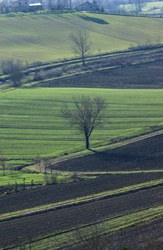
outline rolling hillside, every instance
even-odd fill
[[[106,51],[123,50],[132,45],[140,44],[144,44],[148,41],[155,43],[159,36],[160,42],[163,42],[163,19],[159,18],[128,17],[122,16],[113,16],[98,14],[84,14],[75,13],[71,14],[28,15],[21,16],[9,17],[1,16],[0,21],[0,28],[1,32],[0,41],[1,46],[0,49],[1,60],[5,58],[19,58],[30,62],[37,61],[44,61],[73,56],[71,49],[71,44],[69,40],[69,33],[80,29],[83,30],[87,30],[90,34],[92,42],[92,53],[97,53]]]

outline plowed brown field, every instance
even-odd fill
[[[95,202],[88,204],[62,209],[57,211],[53,211],[23,218],[17,219],[11,221],[5,222],[1,222],[0,231],[1,238],[0,241],[0,246],[14,244],[16,244],[22,240],[28,240],[28,238],[38,237],[57,232],[59,230],[69,229],[73,227],[89,223],[92,223],[97,220],[101,220],[106,218],[110,218],[114,216],[131,213],[135,211],[151,207],[152,206],[161,204],[163,200],[163,187],[159,187],[151,190],[146,190],[139,192],[122,196]]]
[[[122,67],[123,68],[117,68],[110,70],[105,69],[103,70],[90,72],[90,73],[76,75],[69,77],[65,77],[61,79],[50,80],[49,82],[41,84],[45,87],[82,87],[87,88],[85,87],[100,88],[137,88],[163,88],[163,72],[162,61],[157,62],[145,63],[142,64]]]
[[[144,209],[163,204],[163,187],[162,186],[121,195],[116,197],[111,197],[101,200],[95,201],[85,204],[64,208],[53,211],[45,211],[41,213],[8,221],[0,222],[0,247],[8,246],[13,244],[17,244],[30,239],[43,237],[48,234],[54,234],[61,230],[65,230],[89,223],[93,223],[98,220],[100,221],[104,219],[116,216],[128,214]],[[108,190],[110,190],[145,182],[151,180],[163,178],[163,173],[159,172],[152,173],[113,174],[103,174],[94,179],[84,180],[72,183],[37,187],[32,190],[27,190],[0,197],[0,213],[10,212],[23,209],[65,200],[79,197]],[[80,171],[110,171],[133,170],[152,169],[150,170],[162,169],[163,159],[163,134],[129,144],[119,148],[99,153],[94,152],[93,154],[57,163],[54,167],[61,170]],[[136,236],[135,241],[140,236],[139,228],[143,235],[147,235],[147,240],[153,239],[150,236],[156,228],[156,224],[150,224],[149,228],[143,224],[132,229],[127,230],[123,230],[114,235],[112,243],[113,249],[117,249],[116,247],[117,241],[121,243],[125,243],[125,233],[128,232],[130,243],[134,238],[134,232]],[[155,241],[160,235],[160,231],[162,227],[162,221],[160,218],[157,222],[158,229],[155,233]]]
[[[101,152],[95,152],[90,155],[72,159],[55,164],[54,167],[55,169],[69,171],[120,171],[124,170],[128,171],[133,170],[150,170],[163,169],[163,134],[156,136],[136,142],[117,148]]]

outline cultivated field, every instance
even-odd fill
[[[106,161],[101,158],[97,160],[95,156],[89,159],[85,156],[84,164],[91,175],[93,165],[96,172],[92,172],[94,178],[66,184],[61,184],[38,187],[31,190],[30,189],[8,195],[4,195],[0,197],[0,204],[4,204],[0,208],[0,233],[2,237],[0,240],[0,246],[11,246],[26,242],[32,241],[32,249],[58,249],[58,246],[69,245],[69,237],[74,237],[73,228],[80,227],[93,223],[98,222],[97,226],[104,227],[102,233],[114,232],[112,236],[114,240],[119,235],[119,228],[127,228],[132,225],[136,225],[142,222],[146,223],[153,220],[157,217],[161,228],[162,202],[162,193],[163,174],[162,169],[157,170],[158,166],[155,158],[150,157],[153,148],[155,153],[153,157],[157,155],[158,161],[162,162],[162,144],[163,136],[161,135],[139,141],[116,149],[116,154],[113,150],[106,152],[111,155]],[[137,161],[137,171],[134,172],[132,166],[128,164],[128,160],[134,163],[136,158],[141,160],[149,164],[150,170],[143,171]],[[101,172],[102,168],[97,169],[97,165],[102,166],[104,162],[109,162],[110,168],[106,170],[117,170],[116,165],[119,165],[119,171],[109,172]],[[84,170],[79,167],[83,161],[83,156],[73,160],[77,170]],[[149,236],[153,229],[149,227],[144,244],[149,242],[152,238]],[[68,170],[65,166],[72,166],[71,161],[64,161],[61,165]],[[155,241],[160,235],[160,229],[155,232]],[[133,237],[130,233],[129,242],[131,243]],[[125,164],[128,171],[122,171]],[[123,237],[122,244],[127,244]],[[115,240],[108,244],[115,245]],[[83,232],[87,232],[87,225]],[[143,223],[141,228],[146,227]],[[86,166],[86,162],[91,164]],[[126,233],[121,230],[121,234]],[[58,235],[58,231],[63,233]],[[106,151],[101,153],[105,155]]]
[[[0,49],[1,59],[11,58],[17,58],[30,61],[28,62],[41,61],[52,61],[60,58],[71,57],[72,55],[71,44],[69,40],[69,36],[70,32],[79,30],[79,29],[88,31],[90,35],[93,44],[92,53],[96,53],[117,50],[124,50],[132,45],[145,44],[149,41],[155,44],[159,37],[161,43],[163,40],[163,36],[162,29],[163,21],[161,18],[155,19],[151,18],[147,18],[119,16],[112,16],[101,14],[84,14],[74,13],[72,14],[68,14],[30,15],[26,14],[21,16],[9,17],[1,16],[0,23],[1,34],[0,39],[1,48]]]
[[[69,160],[54,164],[54,168],[57,169],[67,171],[83,171],[81,172],[88,171],[121,171],[140,170],[138,171],[145,170],[152,170],[162,169],[163,154],[162,150],[163,144],[163,135],[161,135],[152,137],[144,140],[128,144],[122,147],[117,148],[108,150],[104,150],[101,152],[95,150],[92,154],[78,158],[71,159]]]
[[[72,104],[72,97],[79,95],[87,95],[94,96],[99,95],[104,97],[108,103],[108,107],[103,115],[104,117],[103,127],[96,130],[92,136],[91,141],[92,147],[108,144],[117,138],[119,139],[137,135],[149,131],[155,127],[161,127],[163,123],[162,113],[163,109],[162,101],[163,94],[162,90],[117,90],[105,89],[101,90],[95,89],[65,89],[57,88],[55,89],[41,88],[39,89],[22,89],[5,92],[0,92],[0,132],[1,154],[7,159],[8,167],[19,166],[32,163],[38,155],[46,157],[54,157],[79,151],[84,149],[84,140],[77,130],[71,128],[61,116],[61,108],[65,102]]]
[[[157,249],[161,250],[163,221],[163,91],[163,75],[162,71],[163,49],[161,43],[163,39],[162,27],[163,22],[161,18],[147,18],[81,13],[57,14],[38,15],[18,14],[12,17],[0,17],[1,34],[0,39],[1,46],[0,51],[1,59],[11,57],[26,60],[30,62],[39,61],[45,62],[31,65],[24,69],[25,76],[21,88],[14,89],[9,85],[8,76],[0,75],[1,88],[0,93],[0,249],[16,249],[49,250],[66,249],[83,250],[80,240],[75,237],[78,232],[88,239],[91,235],[92,228],[97,229],[97,237],[101,236],[103,242],[107,241],[108,247],[113,250],[132,250]],[[85,150],[85,144],[83,136],[79,131],[68,124],[61,114],[61,110],[66,102],[73,110],[73,97],[79,97],[85,95],[92,97],[99,96],[105,99],[107,106],[102,115],[102,126],[95,130],[91,136],[91,150]],[[79,58],[56,61],[57,58],[72,57],[71,44],[68,37],[70,32],[80,30],[89,31],[92,42],[92,52],[98,55],[87,57],[87,66],[83,68]],[[115,53],[98,53],[117,50]],[[128,50],[119,52],[129,47],[133,47]]]
[[[91,88],[89,87],[96,88],[112,88],[131,89],[135,88],[136,89],[159,88],[163,88],[163,78],[162,61],[157,62],[153,62],[134,65],[128,65],[124,67],[119,67],[112,69],[105,69],[95,70],[91,72],[87,72],[82,74],[78,74],[57,79],[47,80],[44,81],[39,84],[40,86],[49,87],[74,87]]]

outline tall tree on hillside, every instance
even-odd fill
[[[74,33],[76,32],[70,34],[70,40],[72,44],[72,49],[75,54],[80,56],[81,57],[83,66],[87,65],[86,64],[85,62],[86,54],[87,56],[91,49],[91,44],[92,44],[90,40],[90,38],[88,32],[84,31],[77,31],[79,32]]]
[[[82,96],[74,98],[73,99],[73,108],[69,106],[65,105],[62,110],[62,116],[67,119],[70,124],[70,125],[75,127],[84,135],[85,141],[86,149],[90,149],[90,137],[92,133],[95,129],[101,125],[102,119],[102,112],[106,107],[106,103],[104,99],[100,97],[96,97],[92,98],[88,96]]]

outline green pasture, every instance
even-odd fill
[[[33,184],[41,184],[45,182],[45,175],[43,174],[27,173],[20,171],[11,171],[7,170],[9,171],[5,171],[5,176],[4,176],[2,171],[0,171],[0,186],[13,185],[15,185],[15,181],[18,185],[26,183],[24,184],[30,185],[32,182],[33,180]]]
[[[50,184],[54,182],[54,178],[57,183],[63,182],[67,182],[72,181],[72,174],[70,173],[63,172],[50,174],[38,173],[27,173],[23,171],[17,170],[6,170],[4,176],[4,173],[1,169],[0,172],[0,186],[12,186],[16,183],[19,185],[23,185],[23,184],[27,185]]]
[[[131,137],[151,130],[151,128],[163,125],[163,90],[138,90],[98,89],[52,88],[39,88],[37,89],[18,89],[6,92],[0,92],[0,153],[7,161],[7,167],[11,167],[26,164],[31,164],[35,158],[39,156],[48,157],[55,157],[84,150],[85,145],[83,137],[75,128],[70,127],[68,123],[61,116],[61,109],[64,103],[72,104],[72,97],[80,95],[101,96],[105,98],[108,104],[107,108],[103,114],[103,126],[94,131],[91,138],[91,146],[93,147],[109,144],[111,139]]]
[[[18,58],[30,62],[55,60],[61,58],[69,57],[73,56],[71,43],[69,39],[69,33],[81,30],[89,31],[92,42],[92,53],[96,53],[109,51],[122,50],[126,49],[132,45],[144,44],[148,41],[155,43],[159,36],[160,42],[163,42],[163,19],[159,18],[131,17],[100,14],[76,13],[71,13],[67,14],[40,14],[34,15],[26,14],[22,16],[8,17],[4,15],[0,15],[0,28],[1,32],[0,41],[0,51],[1,59],[12,58]]]

